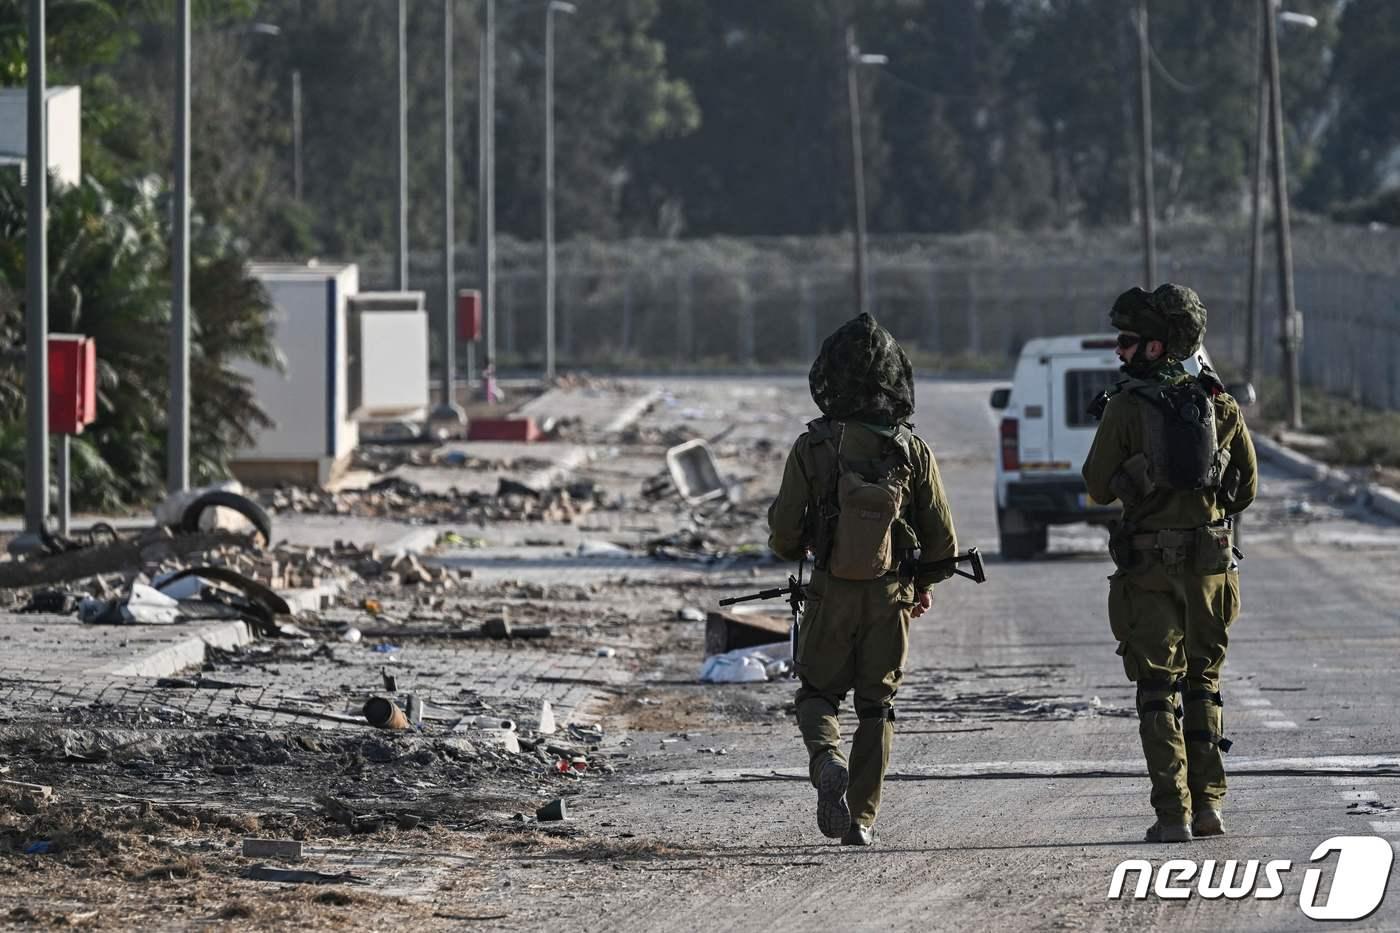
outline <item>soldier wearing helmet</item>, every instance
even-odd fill
[[[783,559],[798,560],[808,555],[815,559],[796,647],[797,720],[809,757],[809,775],[817,794],[817,824],[822,833],[847,845],[870,846],[893,740],[894,699],[906,664],[909,622],[931,608],[933,585],[952,574],[919,565],[952,557],[957,552],[954,528],[933,453],[907,422],[914,409],[912,366],[895,339],[868,314],[861,314],[826,339],[808,377],[812,396],[823,414],[798,437],[787,459],[780,489],[768,513],[771,549]],[[848,759],[842,752],[838,710],[847,693],[851,691],[858,720]]]
[[[1205,332],[1206,310],[1194,290],[1169,283],[1149,292],[1136,287],[1118,296],[1109,319],[1118,332],[1118,351],[1126,377],[1095,404],[1100,423],[1082,472],[1090,495],[1099,503],[1122,502],[1123,516],[1110,535],[1110,551],[1117,569],[1109,579],[1109,621],[1128,679],[1137,685],[1136,705],[1156,820],[1145,836],[1149,842],[1178,842],[1225,833],[1222,812],[1226,783],[1223,755],[1232,744],[1224,735],[1220,671],[1226,656],[1229,627],[1240,611],[1238,552],[1232,545],[1232,518],[1251,504],[1258,490],[1255,452],[1239,406],[1207,366],[1195,377],[1181,364],[1197,352]]]

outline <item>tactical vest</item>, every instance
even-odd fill
[[[909,504],[912,480],[909,444],[913,433],[900,424],[893,439],[886,439],[884,456],[878,460],[852,461],[842,454],[845,425],[821,419],[808,424],[810,442],[826,455],[818,458],[823,474],[815,484],[820,493],[816,505],[819,517],[815,547],[817,566],[835,578],[851,580],[874,580],[896,568],[897,551],[911,546],[912,531],[902,517]]]
[[[1180,491],[1217,489],[1220,485],[1225,456],[1218,444],[1214,400],[1201,382],[1194,379],[1176,384],[1134,388],[1132,393],[1147,402],[1141,407],[1145,453],[1151,477],[1157,487]]]
[[[1219,489],[1229,464],[1229,452],[1219,445],[1212,388],[1219,382],[1210,371],[1203,370],[1202,376],[1172,384],[1134,379],[1125,380],[1104,394],[1102,403],[1095,403],[1101,412],[1108,398],[1121,392],[1129,393],[1144,401],[1138,407],[1141,417],[1144,450],[1128,459],[1110,485],[1130,512],[1158,491],[1206,491]]]

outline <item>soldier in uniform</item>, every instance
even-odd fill
[[[813,399],[824,414],[797,438],[787,459],[780,489],[769,511],[770,548],[784,560],[815,560],[799,631],[795,664],[800,683],[796,698],[797,721],[809,756],[809,777],[817,792],[817,821],[821,833],[849,845],[870,846],[893,739],[894,703],[906,660],[909,622],[932,607],[932,587],[952,572],[918,567],[956,554],[955,532],[934,456],[907,422],[914,410],[912,365],[896,340],[865,313],[828,336],[808,376]],[[848,759],[842,752],[837,713],[846,694],[853,691],[858,722]]]
[[[1257,492],[1256,455],[1239,406],[1207,367],[1199,376],[1190,376],[1181,363],[1196,353],[1205,331],[1206,310],[1193,290],[1169,283],[1149,292],[1135,287],[1115,300],[1109,320],[1119,332],[1117,351],[1127,378],[1105,393],[1096,406],[1101,422],[1082,471],[1090,495],[1099,503],[1123,502],[1123,517],[1110,536],[1110,548],[1117,570],[1109,579],[1109,620],[1128,679],[1137,683],[1136,703],[1156,819],[1145,837],[1152,842],[1180,842],[1223,833],[1222,804],[1227,789],[1223,755],[1231,744],[1224,736],[1219,673],[1225,659],[1229,627],[1240,611],[1239,576],[1229,517],[1250,506]]]

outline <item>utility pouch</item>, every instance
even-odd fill
[[[1156,486],[1152,478],[1148,458],[1140,452],[1126,459],[1110,480],[1110,489],[1126,508],[1131,508],[1142,502],[1155,490]]]
[[[1132,545],[1134,534],[1132,525],[1120,522],[1112,525],[1109,538],[1109,550],[1110,556],[1118,570],[1129,574],[1138,568],[1144,557],[1143,551],[1134,549]]]
[[[1204,576],[1225,573],[1234,562],[1234,549],[1231,542],[1231,523],[1226,520],[1197,528],[1195,536],[1193,570],[1195,574]]]
[[[872,580],[882,576],[892,568],[893,560],[892,527],[901,510],[902,501],[901,486],[894,477],[875,483],[868,482],[854,471],[846,471],[841,475],[838,485],[839,512],[828,567],[830,576],[848,580]]]

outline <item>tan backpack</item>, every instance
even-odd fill
[[[832,448],[836,473],[835,492],[835,525],[831,535],[831,546],[826,569],[831,576],[847,580],[866,581],[880,578],[894,567],[892,529],[903,510],[908,496],[911,474],[902,450],[896,444],[892,455],[872,465],[873,469],[866,473],[856,469],[841,456],[840,442],[844,439],[844,425],[837,444]],[[874,480],[866,479],[867,474],[875,476]]]

